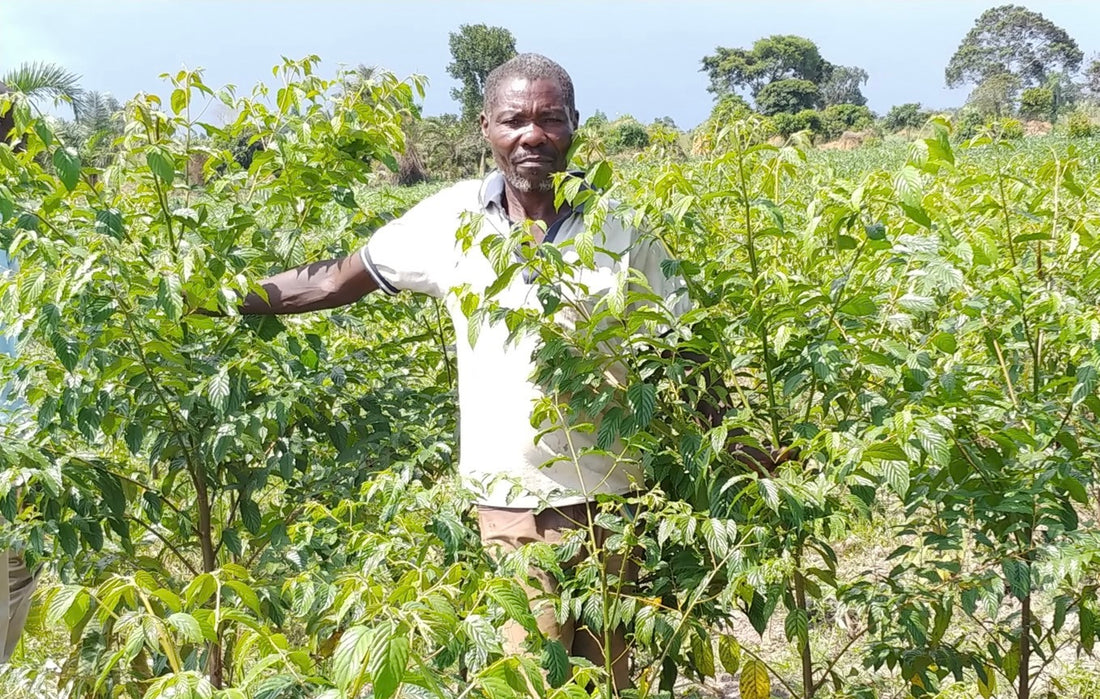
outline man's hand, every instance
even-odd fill
[[[783,447],[775,448],[765,444],[761,447],[757,447],[733,440],[726,450],[742,463],[763,476],[773,475],[780,464],[799,459],[799,449],[790,447]],[[731,431],[731,437],[743,436],[748,433],[743,429],[739,428]]]
[[[249,293],[237,307],[241,315],[267,315],[299,313],[334,308],[353,303],[378,288],[377,283],[367,269],[358,253],[354,253],[344,258],[310,263],[277,274],[261,281],[259,285],[266,291],[267,299],[256,293]],[[203,307],[185,295],[185,312],[208,316],[225,316],[224,312]]]

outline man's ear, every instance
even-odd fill
[[[479,121],[482,135],[487,141],[488,137],[488,133],[489,119],[486,113],[482,111],[479,116]]]
[[[574,130],[578,129],[580,124],[579,119],[579,112],[575,108],[572,113],[573,119],[573,126]]]

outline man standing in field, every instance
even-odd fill
[[[540,426],[532,424],[532,410],[545,393],[532,380],[537,337],[511,338],[503,322],[466,319],[453,289],[463,286],[480,293],[498,278],[476,241],[491,235],[508,235],[515,227],[531,226],[535,243],[567,244],[586,227],[582,213],[566,204],[556,207],[553,174],[563,172],[578,119],[571,78],[557,63],[537,54],[521,54],[492,71],[486,82],[481,128],[498,169],[480,181],[463,181],[423,201],[400,218],[379,229],[361,250],[342,259],[317,262],[275,275],[261,282],[269,298],[250,293],[240,308],[247,314],[293,313],[332,308],[354,302],[378,288],[391,295],[410,290],[444,299],[456,329],[460,419],[460,472],[465,486],[474,491],[482,540],[491,548],[507,551],[533,541],[559,542],[568,529],[587,526],[592,515],[591,503],[601,494],[625,494],[642,488],[640,466],[595,455],[572,456],[594,445],[595,435],[573,432],[570,445],[561,430],[540,434]],[[598,253],[595,270],[583,270],[577,275],[594,296],[608,291],[617,273],[630,267],[642,273],[654,291],[676,305],[687,303],[677,280],[667,280],[660,270],[665,250],[611,217],[596,234],[596,247],[622,253],[618,258]],[[540,630],[549,638],[560,640],[570,653],[604,665],[603,638],[569,622],[558,624],[553,609],[546,605],[535,613]],[[517,275],[494,299],[508,308],[539,308],[535,286]],[[612,635],[610,654],[616,687],[629,687],[627,647],[621,627]],[[546,571],[532,570],[530,575],[541,589],[526,586],[531,597],[556,590],[557,581]],[[474,214],[475,241],[465,253],[456,241],[456,231]],[[504,630],[507,650],[519,650],[526,632],[512,623]],[[478,322],[476,345],[469,342],[468,323]],[[610,561],[608,570],[621,570]]]

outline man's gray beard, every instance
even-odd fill
[[[503,172],[506,181],[517,191],[526,193],[534,191],[544,192],[553,191],[553,180],[549,178],[535,182],[523,178],[519,176],[514,172]]]

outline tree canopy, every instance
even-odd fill
[[[805,80],[816,84],[822,82],[826,76],[828,64],[822,57],[816,44],[811,40],[791,35],[774,35],[757,40],[750,49],[717,47],[714,55],[702,58],[703,71],[707,72],[710,79],[709,90],[719,96],[742,89],[747,89],[754,99],[761,89],[772,82],[790,79]]]
[[[791,35],[774,35],[756,40],[751,49],[717,47],[714,54],[702,58],[702,71],[708,74],[710,81],[708,88],[718,98],[744,90],[756,103],[757,109],[765,114],[794,113],[805,109],[844,103],[862,105],[867,101],[859,89],[868,79],[867,72],[858,67],[834,65],[823,58],[817,45],[809,39]]]
[[[965,84],[979,84],[995,76],[1009,74],[1016,77],[1020,88],[1042,86],[1051,72],[1074,73],[1080,66],[1084,55],[1075,40],[1063,29],[1040,14],[1018,5],[1004,5],[985,10],[962,41],[946,67],[945,78],[949,88]],[[1005,83],[1003,78],[996,85]]]
[[[843,104],[861,106],[866,104],[866,98],[862,93],[860,88],[868,81],[869,75],[864,69],[854,66],[836,66],[830,66],[830,71],[826,80],[820,85],[821,99],[826,107]]]
[[[447,68],[448,74],[460,82],[462,86],[451,90],[451,97],[460,103],[463,121],[472,121],[476,119],[482,108],[485,81],[492,70],[516,55],[515,38],[509,30],[502,27],[476,24],[472,25],[461,25],[457,32],[449,33],[449,43],[452,61]]]

